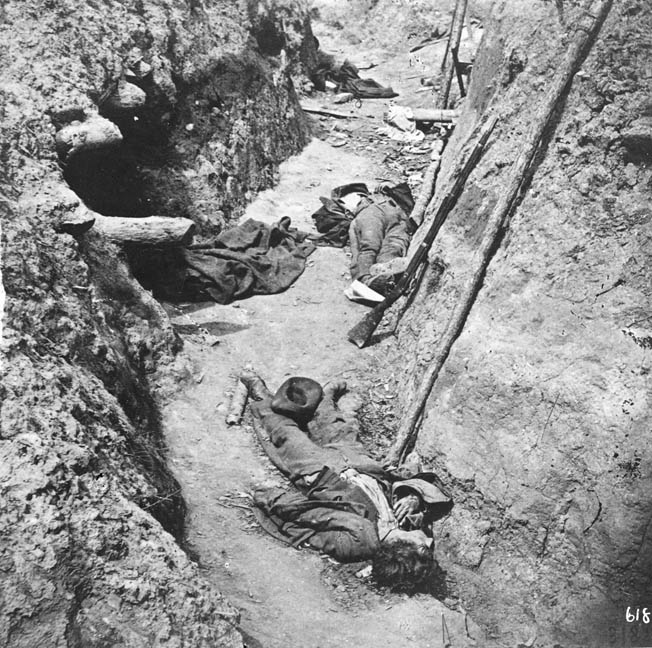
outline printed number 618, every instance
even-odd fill
[[[628,623],[641,622],[645,624],[650,624],[650,612],[647,608],[631,607],[627,607],[626,612],[626,620]]]

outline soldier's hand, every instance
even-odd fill
[[[413,495],[408,495],[398,500],[394,506],[394,513],[400,526],[407,516],[417,512],[420,507],[420,500],[418,496],[411,494]]]

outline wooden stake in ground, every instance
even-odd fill
[[[452,79],[455,72],[455,60],[458,51],[465,19],[468,0],[458,0],[456,7],[450,34],[449,45],[447,49],[447,56],[445,62],[441,89],[438,103],[440,108],[445,109],[448,107]]]
[[[512,168],[509,181],[488,220],[482,240],[476,255],[477,263],[472,275],[464,286],[457,305],[450,317],[447,327],[436,348],[432,363],[425,372],[418,390],[402,420],[396,439],[389,453],[387,461],[391,464],[400,463],[417,435],[417,427],[433,388],[434,384],[454,342],[460,333],[480,288],[496,242],[506,220],[517,201],[523,184],[546,131],[559,104],[569,89],[572,79],[584,60],[612,6],[613,0],[598,0],[594,11],[588,12],[576,29],[564,58],[550,84],[550,88],[543,101],[539,112],[540,116],[534,123],[523,144],[522,151]]]

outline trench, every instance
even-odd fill
[[[309,259],[305,271],[288,291],[277,295],[257,296],[226,306],[209,303],[164,303],[176,328],[183,333],[185,351],[194,364],[194,384],[163,408],[163,423],[170,465],[181,485],[188,508],[186,533],[206,577],[240,610],[246,645],[276,648],[287,646],[438,646],[445,631],[455,638],[455,646],[471,645],[480,632],[442,582],[439,599],[427,592],[409,596],[375,588],[369,579],[355,576],[364,564],[341,565],[327,557],[308,550],[295,551],[262,532],[248,509],[252,492],[258,487],[285,484],[260,448],[247,418],[241,426],[227,426],[224,420],[239,370],[251,363],[272,388],[291,375],[306,375],[323,383],[335,379],[345,379],[353,393],[370,394],[370,376],[377,376],[380,351],[374,347],[359,350],[346,339],[346,331],[367,312],[367,307],[348,301],[342,292],[350,283],[347,250],[319,246]],[[288,215],[300,230],[315,231],[310,215],[333,187],[358,180],[373,187],[393,173],[414,174],[397,154],[402,147],[374,133],[389,102],[365,101],[357,112],[362,119],[339,121],[326,117],[313,120],[313,132],[318,134],[304,150],[281,165],[278,185],[261,193],[247,208],[241,220],[252,218],[271,224]],[[392,83],[404,97],[413,92],[420,81],[403,79],[411,61],[382,53],[372,75],[382,83]],[[372,451],[383,451],[368,424],[365,436],[375,444]],[[423,169],[429,160],[429,154],[415,162]],[[336,48],[324,34],[319,39]]]
[[[427,592],[409,596],[375,588],[369,579],[356,574],[365,564],[344,565],[309,550],[296,551],[263,533],[248,508],[256,487],[285,484],[257,444],[247,418],[240,426],[228,427],[223,419],[241,367],[251,363],[272,388],[291,375],[307,375],[323,383],[344,378],[353,392],[369,395],[380,364],[378,348],[359,349],[346,340],[346,333],[368,310],[344,298],[343,291],[350,283],[347,250],[319,246],[309,258],[304,274],[285,293],[254,297],[226,306],[204,302],[181,301],[166,290],[165,274],[183,264],[178,251],[125,246],[125,255],[136,279],[164,305],[194,367],[190,383],[164,406],[156,423],[166,449],[167,462],[182,492],[171,519],[166,511],[158,519],[197,561],[205,578],[240,610],[245,645],[272,648],[291,646],[437,646],[446,634],[459,646],[473,645],[480,632],[441,579],[438,598]],[[210,82],[203,88],[186,88],[174,111],[162,101],[127,114],[99,110],[120,127],[125,143],[111,151],[92,151],[69,160],[63,177],[90,209],[107,216],[143,217],[163,212],[185,217],[194,197],[182,178],[183,164],[201,149],[182,125],[206,120],[206,133],[221,128],[210,116],[213,108],[223,108]],[[238,220],[253,218],[271,225],[287,215],[300,230],[315,232],[310,215],[335,186],[359,180],[372,187],[384,181],[406,179],[426,169],[430,148],[403,155],[405,147],[375,133],[391,103],[386,100],[362,101],[353,119],[313,118],[311,128],[315,136],[302,151],[282,164],[276,187],[262,191]],[[420,88],[418,75],[406,74],[415,64],[406,52],[396,53],[375,49],[367,54],[377,61],[371,74],[383,84],[390,84],[404,97],[416,98],[417,105],[428,105],[429,96],[415,94]],[[387,397],[363,430],[376,455],[389,443],[392,425],[381,420],[392,409],[391,376],[380,387]],[[348,55],[329,32],[318,34],[323,47]],[[272,160],[264,161],[258,191],[273,182]],[[209,179],[216,194],[227,188],[228,172]],[[204,236],[217,232],[225,223],[218,217],[199,229]],[[238,214],[243,197],[223,206],[225,212]],[[435,59],[443,54],[444,42],[427,53]],[[382,439],[369,423],[384,427]],[[162,199],[159,188],[170,182]]]

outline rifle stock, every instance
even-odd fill
[[[412,257],[405,272],[392,291],[385,297],[384,301],[377,305],[353,327],[348,331],[348,339],[361,349],[368,343],[386,311],[409,287],[420,266],[426,259],[438,232],[461,194],[468,177],[477,163],[488,140],[497,122],[497,117],[491,115],[481,128],[479,137],[464,164],[456,172],[453,185],[442,201],[430,227],[423,240]]]
[[[368,342],[382,319],[387,308],[385,300],[377,305],[370,311],[353,327],[348,331],[348,339],[362,349]]]

